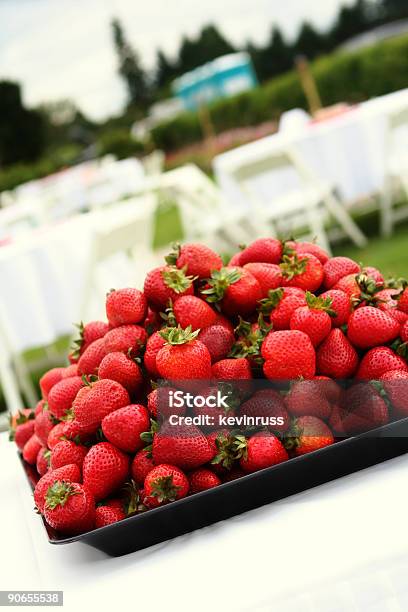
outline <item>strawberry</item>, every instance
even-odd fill
[[[30,410],[23,411],[20,411],[14,418],[10,417],[10,426],[9,437],[10,441],[14,440],[19,450],[22,451],[27,441],[31,438],[34,433],[35,426],[34,413]]]
[[[34,413],[35,417],[39,415],[43,411],[47,404],[46,400],[40,400],[37,404],[35,408]],[[30,411],[31,413],[31,408]]]
[[[47,444],[48,436],[50,432],[54,427],[54,423],[50,414],[49,410],[45,410],[35,418],[35,427],[34,431],[37,437],[45,448]]]
[[[331,412],[331,406],[319,382],[312,380],[296,381],[291,387],[290,391],[285,399],[288,411],[295,417],[312,416],[325,420],[329,419]]]
[[[241,252],[236,252],[231,258],[228,264],[228,266],[241,266],[240,259]]]
[[[147,299],[148,304],[151,309],[155,311],[164,311],[168,305],[170,300],[174,302],[176,298],[185,295],[194,295],[193,276],[187,276],[184,269],[179,269],[174,266],[162,266],[151,271],[147,274],[144,285],[144,293]]]
[[[201,291],[208,302],[218,304],[224,314],[231,316],[235,316],[239,315],[244,316],[251,314],[256,310],[258,303],[262,296],[261,286],[257,280],[249,271],[244,268],[227,266],[218,271],[213,272],[211,277],[208,281],[208,288]]]
[[[252,379],[252,373],[249,361],[245,358],[233,358],[231,359],[224,359],[217,362],[212,366],[212,377],[221,380],[241,380]]]
[[[201,330],[198,336],[199,341],[203,343],[207,348],[210,354],[212,363],[226,358],[230,352],[233,346],[235,340],[233,331],[224,326],[217,324],[213,324]]]
[[[104,342],[106,354],[113,352],[121,352],[125,353],[129,356],[136,357],[142,352],[147,340],[147,334],[144,328],[138,325],[124,325],[115,328],[109,331],[104,338]]]
[[[177,327],[162,333],[167,342],[158,352],[156,358],[156,366],[161,377],[174,380],[183,379],[207,379],[211,378],[211,357],[207,347],[196,338],[198,331],[192,332],[191,327],[184,329]]]
[[[36,464],[37,473],[41,476],[45,475],[48,471],[50,467],[50,452],[47,448],[43,447],[39,450],[37,457]]]
[[[292,250],[298,254],[310,254],[314,256],[324,265],[328,261],[329,257],[328,253],[324,249],[318,245],[312,242],[303,242],[287,241],[284,246],[284,252],[290,255]]]
[[[71,355],[74,362],[78,360],[85,350],[94,342],[104,337],[104,336],[109,330],[109,326],[106,322],[98,321],[93,321],[86,324],[80,322],[77,326],[79,333],[78,338],[74,340]]]
[[[289,415],[282,397],[276,390],[267,388],[257,391],[254,395],[240,406],[239,414],[251,417],[261,417],[281,419],[281,425],[278,421],[276,425],[267,425],[268,429],[273,432],[285,433],[289,425]]]
[[[134,395],[143,386],[143,378],[141,370],[138,364],[132,359],[123,353],[121,352],[113,352],[107,354],[102,360],[99,366],[98,373],[99,379],[109,379],[118,382],[127,390],[130,395]]]
[[[375,305],[380,309],[385,311],[389,315],[393,318],[397,320],[401,325],[405,324],[408,319],[408,314],[401,311],[398,307],[398,300],[397,298],[400,294],[400,290],[393,288],[388,288],[380,290],[376,293],[374,297]]]
[[[186,476],[178,467],[168,464],[160,464],[153,468],[146,476],[144,484],[144,494],[145,492],[144,504],[151,508],[157,507],[164,504],[183,498],[187,495],[189,488],[189,482]]]
[[[202,432],[196,426],[172,426],[167,422],[162,425],[160,431],[154,435],[152,450],[152,457],[155,464],[170,463],[184,470],[190,470],[201,466],[209,462],[213,458],[214,452],[209,442]]]
[[[149,450],[145,449],[142,449],[138,451],[133,459],[131,466],[131,473],[134,480],[139,484],[143,484],[146,477],[149,472],[153,469],[155,465],[152,458]]]
[[[83,480],[84,484],[94,494],[96,502],[108,496],[121,486],[125,481],[128,475],[129,469],[129,460],[128,456],[108,442],[102,442],[93,446],[88,452],[84,460],[83,467]]]
[[[29,439],[24,446],[23,451],[23,457],[24,461],[25,461],[31,465],[36,465],[37,457],[39,452],[42,447],[41,442],[34,433]]]
[[[378,287],[383,286],[385,281],[384,277],[380,271],[377,268],[369,266],[367,268],[367,266],[363,268],[363,273],[376,281]]]
[[[63,369],[65,370],[62,374],[61,379],[63,380],[71,377],[78,376],[78,367],[77,363],[75,363]]]
[[[163,322],[159,312],[153,311],[149,306],[147,310],[147,315],[144,322],[144,327],[148,335],[150,335],[157,331],[161,328]]]
[[[398,309],[402,311],[403,312],[408,314],[408,288],[405,288],[400,295],[398,301]]]
[[[328,401],[332,404],[338,404],[341,400],[342,393],[342,389],[333,379],[326,376],[315,376],[313,380],[317,382],[319,388],[322,392]]]
[[[140,435],[149,429],[150,425],[149,413],[145,407],[139,404],[133,404],[120,408],[109,414],[102,420],[102,431],[107,440],[124,452],[133,453],[140,449],[143,445]]]
[[[216,319],[214,324],[217,325],[224,327],[224,328],[233,333],[234,333],[234,326],[228,318],[220,313],[216,313]]]
[[[190,493],[195,493],[207,490],[215,487],[221,484],[220,478],[212,471],[208,469],[204,468],[199,468],[189,474],[189,485]]]
[[[339,280],[345,276],[352,274],[358,274],[361,270],[360,266],[356,262],[349,258],[339,256],[341,257],[334,257],[328,260],[324,265],[324,279],[323,283],[325,288],[328,289],[332,288]]]
[[[314,348],[308,336],[302,332],[297,330],[269,332],[262,345],[261,353],[265,361],[263,368],[265,376],[270,379],[295,379],[299,377],[311,378],[315,375],[316,361],[316,356]]]
[[[208,303],[196,296],[182,296],[177,298],[174,304],[173,310],[175,318],[177,324],[184,328],[191,326],[193,330],[202,329],[214,324],[217,316]]]
[[[347,323],[352,311],[350,298],[346,293],[340,290],[335,289],[331,289],[319,295],[321,299],[331,299],[331,309],[335,315],[331,317],[331,321],[332,327],[340,327]]]
[[[386,313],[377,308],[369,306],[364,306],[355,310],[349,318],[347,336],[354,346],[361,348],[369,348],[381,345],[393,341],[399,334],[400,328],[400,324]]]
[[[377,427],[381,427],[389,422],[389,417],[387,405],[379,393],[372,385],[365,383],[357,383],[345,392],[344,399],[341,406],[336,408],[331,415],[330,423],[333,429],[340,434],[347,435],[353,435],[365,432]]]
[[[351,377],[357,369],[358,363],[358,356],[356,351],[347,338],[340,329],[337,328],[332,330],[317,350],[317,373],[328,376],[335,379],[345,379]]]
[[[173,266],[175,265],[180,269],[185,269],[187,274],[200,279],[208,278],[214,270],[219,270],[223,266],[221,257],[210,248],[202,244],[190,243],[181,246],[177,243],[173,245],[173,252],[168,256],[165,259],[168,264]]]
[[[74,400],[79,391],[84,385],[84,383],[81,377],[72,377],[61,381],[54,386],[51,391],[48,398],[48,405],[50,413],[56,418],[59,419],[63,418],[71,408]]]
[[[244,436],[236,436],[236,444],[238,453],[240,457],[240,466],[244,472],[249,473],[257,471],[283,462],[288,459],[288,454],[281,442],[275,435],[265,432],[260,432],[255,434],[247,440]]]
[[[396,369],[384,373],[380,378],[389,400],[397,416],[403,418],[408,416],[408,370],[400,370]]]
[[[59,423],[55,425],[49,433],[47,440],[47,446],[51,451],[59,441],[63,438],[64,434],[64,432],[65,422],[59,422]]]
[[[332,302],[330,298],[325,298],[317,297],[307,291],[306,296],[307,306],[303,306],[295,310],[290,319],[290,330],[299,330],[307,334],[315,347],[319,345],[330,332],[332,327],[331,316],[335,313],[332,309]]]
[[[69,440],[60,440],[51,451],[50,459],[51,469],[55,470],[66,465],[76,464],[81,470],[84,459],[88,451],[88,448]]]
[[[85,486],[75,483],[70,483],[63,481],[57,481],[48,488],[45,498],[45,502],[44,515],[47,522],[50,526],[64,534],[73,535],[85,532],[94,528],[95,516],[95,500],[90,490]]]
[[[270,314],[270,321],[275,331],[288,330],[290,326],[290,319],[297,308],[307,305],[305,292],[301,289],[294,287],[285,287],[270,291],[267,298],[260,302],[261,310],[264,314]]]
[[[96,375],[100,364],[107,352],[105,346],[105,338],[101,338],[88,345],[87,347],[79,358],[78,365],[78,374],[81,376],[85,374],[88,375]]]
[[[146,344],[146,348],[143,359],[145,367],[150,376],[157,378],[159,377],[159,373],[156,364],[156,357],[161,348],[166,344],[166,339],[161,335],[165,332],[169,331],[167,327],[160,331],[162,332],[157,331],[152,334],[148,339]]]
[[[240,254],[239,258],[240,266],[243,266],[248,263],[259,262],[263,263],[278,264],[282,258],[283,248],[282,243],[278,240],[274,238],[261,238],[256,240],[246,247]]]
[[[295,456],[300,456],[330,445],[334,443],[333,433],[326,423],[316,416],[311,416],[305,415],[295,420],[292,430],[292,435],[286,441],[285,447],[294,453]]]
[[[401,339],[404,343],[407,342],[408,342],[408,320],[402,325],[400,335]]]
[[[162,417],[167,418],[173,414],[176,414],[182,416],[185,414],[186,408],[184,404],[179,407],[170,407],[169,395],[174,393],[177,389],[173,387],[162,385],[155,389],[146,397],[148,401],[147,405],[149,413],[154,419]]]
[[[53,368],[48,371],[40,378],[39,383],[43,399],[47,399],[49,393],[54,385],[61,381],[65,368],[63,367],[56,367],[58,368]]]
[[[117,522],[126,518],[126,515],[122,508],[107,506],[100,506],[96,508],[95,517],[95,528],[100,528]]]
[[[395,353],[390,347],[380,346],[369,350],[364,356],[360,363],[360,365],[355,378],[366,380],[377,380],[383,376],[387,372],[394,370],[401,370],[408,371],[408,367],[404,359]]]
[[[129,395],[124,387],[115,381],[103,379],[88,385],[79,392],[73,403],[74,421],[78,426],[81,434],[94,434],[100,426],[105,416],[124,406],[129,405],[130,401]]]
[[[47,491],[50,486],[59,480],[67,482],[80,482],[81,476],[80,470],[77,465],[68,465],[56,470],[51,470],[41,477],[34,490],[34,498],[35,504],[40,513],[44,514],[45,496]]]
[[[297,287],[306,291],[314,292],[321,286],[324,276],[323,267],[319,259],[309,254],[304,254],[296,255],[284,255],[283,261],[280,265],[283,277],[283,285],[288,286]]]
[[[147,300],[142,292],[135,288],[123,288],[125,289],[113,290],[108,293],[106,300],[106,312],[107,318],[111,327],[117,327],[122,325],[135,324],[141,323],[145,318],[147,311]]]
[[[283,276],[280,267],[276,264],[255,262],[251,263],[245,264],[244,269],[250,272],[257,280],[261,288],[262,294],[262,298],[268,298],[268,292],[279,287],[283,284]]]

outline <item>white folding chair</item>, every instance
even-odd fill
[[[321,246],[330,251],[329,238],[325,226],[330,215],[337,221],[346,235],[358,246],[364,246],[368,240],[354,222],[334,193],[332,187],[320,181],[293,149],[287,147],[280,150],[270,151],[262,157],[240,163],[231,168],[230,173],[253,213],[265,228],[269,225],[272,234],[287,236],[301,228],[308,229],[307,235],[316,238]],[[285,172],[285,188],[275,196],[262,191],[256,183],[264,176],[274,172]],[[267,183],[270,184],[270,176]]]
[[[387,131],[385,149],[385,170],[384,185],[381,200],[381,231],[384,236],[391,236],[395,224],[404,219],[408,218],[408,205],[402,205],[395,207],[397,191],[400,190],[405,199],[408,199],[408,107],[402,110],[399,110],[389,115],[387,123]]]

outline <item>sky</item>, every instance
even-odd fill
[[[341,4],[351,4],[352,0],[248,0],[9,0],[0,0],[0,79],[6,78],[19,81],[22,85],[24,101],[28,106],[36,106],[42,103],[71,98],[91,119],[100,120],[119,112],[125,103],[126,95],[124,85],[117,75],[117,64],[111,37],[110,22],[113,16],[119,17],[132,44],[138,51],[145,69],[153,68],[157,49],[161,48],[171,56],[176,54],[182,34],[196,35],[203,25],[214,22],[235,45],[244,45],[248,39],[258,44],[265,42],[272,25],[279,25],[289,38],[294,37],[301,21],[307,18],[320,28],[326,27],[334,18]]]

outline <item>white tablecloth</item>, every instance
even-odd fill
[[[380,191],[383,185],[385,165],[385,147],[387,120],[388,113],[408,107],[408,89],[368,101],[334,118],[300,127],[294,131],[286,130],[216,156],[213,165],[217,181],[231,205],[247,207],[247,203],[243,197],[231,175],[231,171],[242,163],[265,156],[269,152],[279,150],[288,146],[292,146],[319,178],[337,188],[342,199],[347,203]],[[267,198],[269,202],[295,184],[295,177],[286,171],[274,171],[257,178],[255,187],[261,198]]]
[[[33,511],[33,502],[28,485],[13,447],[2,434],[0,438],[0,479],[1,501],[0,509],[1,555],[0,590],[46,589],[63,590],[66,610],[111,609],[132,603],[137,610],[167,610],[171,612],[221,610],[229,611],[330,612],[405,612],[408,608],[408,531],[406,527],[408,456],[405,456],[156,546],[121,558],[108,558],[102,553],[78,543],[65,546],[49,545],[40,519]]]

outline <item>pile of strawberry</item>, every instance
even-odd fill
[[[405,383],[408,378],[408,290],[403,280],[386,282],[379,270],[362,266],[347,257],[331,257],[316,244],[266,238],[257,240],[233,256],[229,264],[224,266],[220,256],[204,245],[189,244],[176,248],[164,265],[147,273],[143,292],[131,287],[109,292],[106,301],[107,322],[95,321],[82,325],[67,367],[53,368],[40,379],[42,398],[34,410],[24,410],[12,424],[12,433],[25,461],[35,467],[40,477],[34,495],[36,506],[49,525],[62,533],[77,534],[217,486],[222,483],[332,444],[338,437],[352,435],[408,415],[408,401]],[[171,381],[172,389],[180,381],[239,381],[229,409],[232,414],[255,415],[263,414],[281,416],[283,425],[241,432],[223,430],[207,431],[194,425],[166,431],[165,409],[158,410],[158,379]],[[273,387],[251,391],[251,380],[293,381],[284,393]],[[193,408],[193,415],[219,410]],[[340,385],[337,380],[354,379],[351,385]]]

